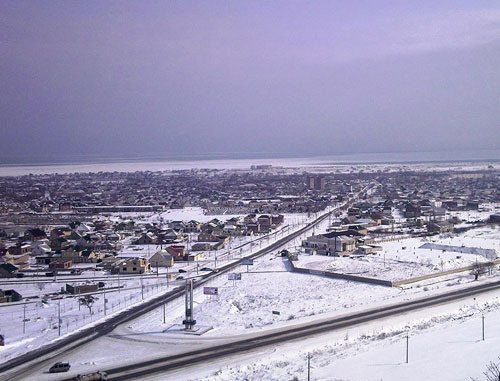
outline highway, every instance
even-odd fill
[[[343,329],[364,323],[442,304],[473,296],[482,293],[500,289],[500,281],[494,283],[490,283],[420,299],[382,307],[356,313],[337,318],[321,320],[284,328],[268,333],[259,334],[251,338],[236,340],[224,344],[147,361],[138,362],[124,366],[105,370],[108,374],[110,380],[117,380],[136,379],[144,376],[164,373],[179,368],[192,366],[218,358],[251,351],[265,347],[303,338],[338,329]]]
[[[9,372],[9,379],[28,372],[35,366],[56,357],[61,353],[66,353],[107,334],[111,332],[118,326],[133,320],[182,296],[184,292],[184,286],[178,286],[165,293],[145,302],[130,308],[106,320],[91,327],[86,328],[60,340],[50,343],[40,348],[21,355],[0,365],[0,374]],[[250,258],[254,259],[273,252],[289,242],[312,229],[340,209],[347,208],[361,193],[366,191],[366,187],[342,205],[323,214],[305,226],[281,238],[250,255],[237,259],[232,262],[220,267],[216,271],[198,276],[193,283],[195,288],[202,286],[216,277],[228,272],[241,264],[244,259]]]

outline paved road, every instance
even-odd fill
[[[135,379],[148,375],[161,374],[179,368],[192,366],[218,358],[251,351],[272,345],[307,337],[328,331],[342,329],[367,322],[434,306],[473,296],[482,293],[500,289],[500,282],[486,284],[416,300],[356,313],[338,318],[306,323],[296,326],[280,329],[271,333],[258,334],[252,338],[236,340],[225,344],[156,359],[134,363],[129,365],[106,370],[110,380],[118,380]]]
[[[29,374],[29,370],[44,362],[56,357],[61,353],[67,353],[99,337],[101,337],[113,331],[117,326],[133,320],[148,312],[160,307],[164,304],[172,301],[183,295],[185,287],[179,286],[167,292],[148,301],[133,307],[114,316],[103,322],[82,330],[68,337],[17,357],[0,365],[0,374],[9,372],[8,379],[25,374]],[[359,194],[339,207],[325,213],[305,226],[292,233],[277,240],[268,246],[252,254],[234,261],[219,268],[217,272],[200,275],[193,283],[195,288],[200,287],[210,281],[214,278],[228,272],[234,268],[240,265],[243,260],[247,258],[256,258],[271,253],[319,224],[329,217],[329,215],[340,209],[347,208],[356,198]]]

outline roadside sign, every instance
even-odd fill
[[[254,263],[253,264],[253,259],[246,258],[242,260],[241,264],[244,265],[253,265]]]
[[[241,280],[241,273],[229,273],[228,276],[228,280]]]
[[[204,287],[203,291],[204,295],[218,295],[218,287]]]

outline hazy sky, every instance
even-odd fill
[[[456,149],[500,148],[500,1],[352,1],[132,1],[0,1],[0,155],[59,156],[77,154],[192,154],[212,152],[253,152],[319,154]]]

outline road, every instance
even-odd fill
[[[105,370],[111,380],[137,379],[143,376],[159,374],[183,367],[192,366],[221,357],[252,351],[273,345],[303,338],[334,330],[343,329],[364,323],[442,304],[451,302],[483,293],[500,289],[500,281],[494,283],[486,284],[411,301],[360,312],[337,318],[306,323],[277,330],[271,333],[262,333],[250,338],[242,339],[211,347],[147,361],[138,362],[124,366]]]
[[[17,357],[0,365],[0,374],[9,372],[9,379],[28,373],[34,367],[56,357],[61,353],[66,353],[107,334],[111,332],[118,326],[133,320],[157,308],[182,296],[184,292],[184,287],[179,286],[163,294],[120,313],[96,325],[81,330],[69,336]],[[277,240],[266,247],[250,255],[237,259],[230,263],[218,268],[217,272],[200,275],[194,282],[194,288],[200,287],[220,275],[228,272],[241,264],[244,259],[250,258],[254,259],[273,252],[303,234],[311,230],[330,216],[333,212],[349,207],[366,188],[365,188],[345,203],[323,214],[305,226]]]

